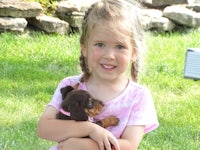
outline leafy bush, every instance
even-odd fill
[[[40,3],[43,9],[43,13],[47,15],[54,15],[55,13],[55,6],[56,0],[27,0],[25,1],[32,2],[36,2]]]

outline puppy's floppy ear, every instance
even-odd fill
[[[70,114],[71,119],[77,121],[87,121],[88,120],[88,116],[87,115],[83,109],[83,107],[82,109],[78,103],[75,103],[74,105],[69,108]]]
[[[60,90],[62,95],[62,99],[64,99],[70,91],[74,90],[75,89],[71,86],[67,86],[63,88],[60,89],[62,90]]]

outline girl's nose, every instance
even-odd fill
[[[107,59],[114,59],[115,57],[115,53],[113,49],[111,48],[107,48],[104,53],[104,56],[103,57]]]

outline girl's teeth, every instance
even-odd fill
[[[102,65],[106,68],[109,69],[113,68],[113,66],[107,65]]]

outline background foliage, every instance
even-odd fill
[[[24,1],[31,2],[36,2],[40,3],[43,9],[43,12],[44,14],[52,16],[53,15],[54,17],[56,2],[56,0],[26,0]]]

